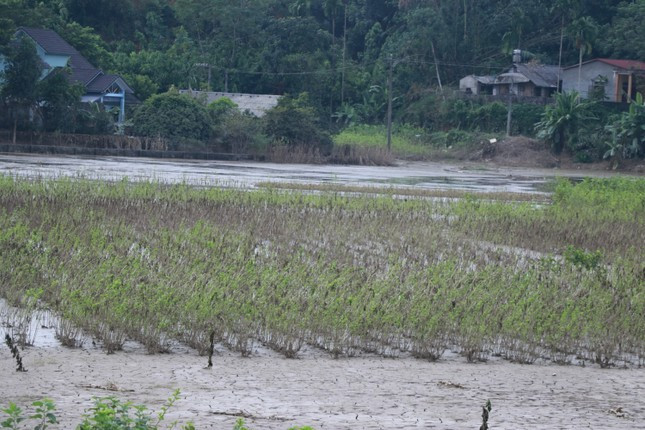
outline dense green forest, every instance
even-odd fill
[[[645,60],[645,2],[600,0],[477,1],[403,0],[173,0],[0,0],[2,38],[5,43],[17,25],[53,28],[100,68],[125,76],[141,100],[172,87],[207,88],[210,67],[210,88],[214,90],[276,94],[308,92],[317,105],[338,113],[342,104],[363,109],[358,113],[367,116],[376,115],[384,100],[383,94],[390,61],[396,65],[394,84],[401,105],[438,86],[438,76],[443,85],[453,85],[466,74],[496,73],[510,63],[510,51],[515,48],[525,49],[544,63],[559,64],[560,34],[564,33],[562,65],[577,63],[579,42],[574,33],[579,20],[586,17],[598,30],[585,57],[599,56]]]
[[[459,118],[461,106],[437,106],[465,74],[496,74],[511,64],[511,50],[520,48],[529,58],[547,64],[576,65],[581,52],[584,58],[603,57],[645,60],[645,0],[539,0],[528,2],[520,0],[234,0],[0,0],[0,45],[7,45],[17,26],[53,28],[103,71],[123,75],[141,101],[174,88],[210,89],[214,91],[300,95],[307,92],[307,100],[325,127],[335,128],[354,123],[383,123],[387,112],[388,79],[391,75],[395,121],[429,129],[463,128],[463,124],[492,117],[489,113],[441,123],[427,112],[444,110],[444,117]],[[536,112],[525,120],[532,130]]]

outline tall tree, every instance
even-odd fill
[[[29,115],[31,108],[36,104],[38,83],[42,70],[42,66],[34,44],[28,38],[24,37],[16,41],[14,45],[10,47],[6,60],[7,65],[4,74],[4,85],[2,89],[2,96],[5,102],[9,107],[11,115],[13,119],[13,134],[12,141],[15,145],[16,139],[17,127],[19,116],[23,114]]]
[[[603,50],[606,55],[616,58],[624,58],[645,61],[645,0],[637,0],[631,3],[623,2],[619,7],[617,13],[608,29],[607,38],[603,40]]]
[[[598,26],[594,20],[589,16],[585,16],[573,21],[569,29],[570,33],[574,40],[576,47],[579,51],[578,78],[577,87],[578,92],[581,93],[581,73],[583,56],[592,52],[594,42],[598,34]]]
[[[44,79],[38,83],[38,100],[43,120],[43,126],[45,130],[53,131],[74,132],[76,127],[76,115],[78,106],[82,95],[86,89],[80,84],[74,84],[70,83],[69,75],[71,71],[69,68],[55,69]]]

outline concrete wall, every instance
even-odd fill
[[[278,105],[278,102],[281,96],[277,95],[248,94],[238,93],[207,92],[184,90],[180,90],[180,94],[188,94],[198,98],[206,96],[206,102],[210,103],[224,97],[228,98],[235,103],[241,112],[249,111],[252,114],[258,117],[262,117],[270,109]]]
[[[578,67],[573,67],[563,70],[561,77],[563,82],[562,87],[563,92],[579,91],[582,98],[588,98],[590,89],[593,85],[593,81],[600,75],[607,78],[607,83],[605,87],[605,100],[612,101],[616,101],[615,90],[616,80],[616,76],[614,72],[615,68],[608,64],[598,61],[594,61],[582,65],[580,87],[578,87]]]
[[[478,93],[478,89],[479,87],[478,82],[473,75],[470,75],[460,79],[459,83],[459,87],[460,91],[467,92],[468,89],[470,89],[471,93],[477,95]]]

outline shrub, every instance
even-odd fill
[[[645,101],[639,92],[635,101],[630,103],[629,110],[619,115],[613,116],[606,128],[611,137],[608,141],[608,149],[604,155],[604,158],[617,157],[628,158],[641,157],[645,156]]]
[[[207,108],[210,115],[215,124],[219,123],[228,114],[234,112],[237,106],[231,99],[226,97],[222,97],[208,104]]]
[[[277,106],[268,111],[265,117],[265,131],[268,136],[277,142],[293,146],[314,147],[326,154],[331,150],[332,144],[332,140],[328,133],[323,129],[307,94],[302,92],[298,97],[285,96],[281,98]]]
[[[507,116],[507,107],[499,101],[478,106],[473,106],[471,112],[468,113],[468,121],[466,125],[468,129],[481,131],[498,132],[505,129]]]
[[[76,132],[84,134],[113,134],[115,131],[115,123],[114,116],[109,112],[105,110],[104,106],[94,102],[90,103],[82,104],[76,116]]]
[[[603,256],[602,252],[599,249],[594,252],[589,252],[579,248],[574,247],[569,245],[564,253],[565,262],[566,261],[576,266],[584,267],[585,268],[591,270],[598,268],[602,260]]]
[[[178,140],[191,139],[201,141],[207,140],[211,135],[211,121],[206,107],[197,100],[187,95],[181,95],[175,92],[169,92],[153,96],[146,101],[136,112],[133,119],[134,127],[134,133],[138,135],[155,137],[159,136],[165,138]]]
[[[264,153],[269,145],[269,138],[263,132],[263,125],[261,120],[251,115],[241,113],[236,110],[230,110],[221,116],[218,123],[215,127],[215,141],[222,150],[226,152],[240,154],[257,154]],[[212,108],[210,104],[209,110]]]
[[[519,134],[527,136],[534,136],[536,132],[535,129],[535,125],[540,121],[545,110],[544,106],[529,104],[519,104],[513,105],[512,118],[512,128],[513,134]],[[503,119],[505,125],[506,118]],[[506,109],[504,114],[506,116]]]

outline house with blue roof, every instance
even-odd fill
[[[139,103],[132,89],[119,75],[107,74],[90,63],[85,57],[53,30],[21,27],[16,32],[16,38],[27,37],[31,39],[35,45],[38,54],[43,64],[43,70],[41,79],[46,79],[54,70],[69,66],[71,73],[69,77],[70,83],[79,84],[86,88],[81,100],[86,103],[93,102],[102,104],[108,110],[115,108],[119,109],[118,123],[125,122],[126,106]],[[4,69],[4,64],[0,63],[0,68]]]

